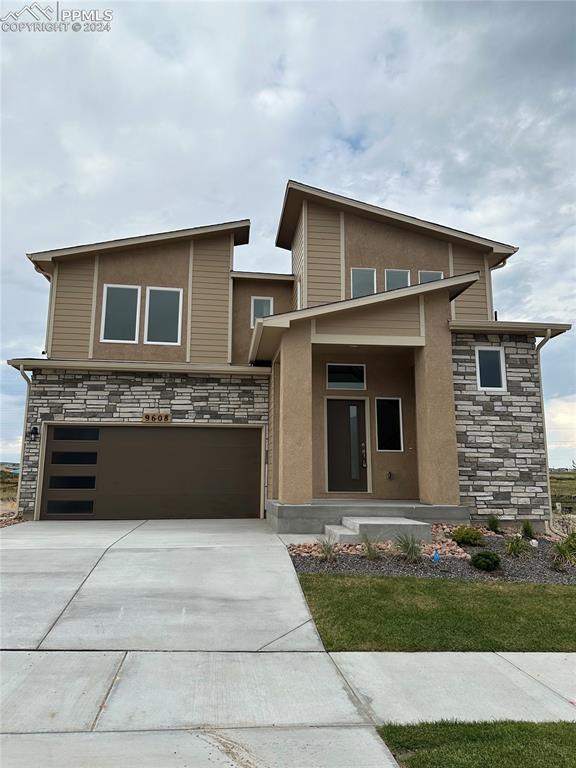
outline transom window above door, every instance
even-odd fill
[[[394,269],[385,269],[385,289],[386,291],[409,287],[410,285],[410,270]]]
[[[251,328],[254,328],[257,319],[269,316],[273,314],[273,305],[274,301],[272,297],[263,297],[253,296],[251,299]]]
[[[138,342],[138,334],[140,307],[140,286],[104,284],[100,341],[105,342],[134,344]]]
[[[427,283],[443,279],[444,275],[442,271],[430,271],[422,270],[418,272],[419,276],[419,284]]]
[[[179,345],[181,341],[182,288],[148,287],[146,293],[145,330],[145,344]]]
[[[364,390],[366,387],[366,368],[364,364],[333,364],[327,363],[327,389],[346,389],[344,390],[359,389]]]
[[[357,298],[373,294],[376,292],[376,270],[369,268],[351,268],[351,298]]]

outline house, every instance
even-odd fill
[[[51,283],[45,359],[10,359],[28,382],[19,507],[37,519],[266,517],[280,531],[321,532],[327,524],[345,541],[340,525],[364,517],[421,521],[478,519],[494,513],[508,520],[544,521],[550,510],[539,350],[549,339],[571,328],[565,324],[496,321],[492,293],[492,272],[505,266],[516,247],[370,205],[294,182],[288,182],[275,245],[292,253],[292,274],[235,272],[234,249],[248,243],[250,222],[246,220],[29,254],[33,266]]]

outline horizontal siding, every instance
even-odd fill
[[[480,272],[480,279],[455,300],[455,319],[467,321],[482,321],[491,319],[489,311],[486,284],[484,257],[469,250],[465,250],[454,246],[453,259],[454,275],[464,274],[476,271]]]
[[[220,363],[224,364],[228,361],[230,261],[230,237],[203,238],[194,242],[193,257],[191,328],[191,355],[190,359],[192,363]]]
[[[339,211],[308,203],[307,234],[307,266],[308,288],[308,305],[312,306],[341,300],[340,225]]]
[[[316,318],[316,333],[321,334],[391,336],[420,336],[420,319],[418,298],[402,301],[394,302],[387,306],[369,307],[341,312],[331,316]]]
[[[304,244],[303,221],[303,215],[301,211],[298,223],[296,228],[292,245],[292,271],[296,278],[293,285],[292,308],[297,309],[297,289],[298,283],[303,284],[304,260]]]
[[[89,354],[91,326],[94,271],[94,257],[59,262],[54,299],[54,308],[50,357],[66,359],[87,359]]]

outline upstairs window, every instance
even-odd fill
[[[102,312],[101,333],[100,341],[115,343],[138,343],[139,314],[140,310],[140,286],[115,285],[105,284],[104,288]]]
[[[181,327],[182,289],[176,288],[170,288],[148,287],[146,294],[145,329],[145,344],[179,345],[181,341]]]
[[[409,287],[410,285],[410,270],[390,269],[385,269],[385,289],[386,291]]]
[[[502,392],[506,391],[506,379],[504,349],[500,347],[476,347],[476,364],[478,389],[490,392]]]
[[[365,378],[366,380],[366,372],[364,364],[327,364],[327,389],[357,389],[364,390],[366,387]]]
[[[432,282],[443,279],[444,275],[442,271],[423,271],[419,271],[419,282],[420,284]]]
[[[269,297],[261,297],[253,296],[251,299],[251,328],[254,328],[257,319],[269,316],[273,314],[273,298]]]
[[[375,269],[367,268],[353,268],[351,271],[351,297],[356,298],[373,294],[376,292],[376,273]]]

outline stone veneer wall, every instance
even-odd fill
[[[534,338],[516,335],[453,334],[453,364],[461,501],[473,507],[472,514],[478,519],[491,514],[498,515],[510,520],[527,518],[540,519],[549,516],[549,503],[546,452],[541,396],[540,372]],[[508,391],[500,393],[488,393],[479,391],[477,386],[475,352],[477,346],[504,347]]]
[[[268,420],[268,398],[269,380],[267,376],[166,374],[153,373],[101,374],[61,370],[61,371],[34,371],[30,388],[20,492],[20,511],[28,515],[34,512],[38,470],[40,458],[40,440],[30,441],[30,428],[35,425],[40,429],[42,421],[68,421],[113,422],[121,423],[140,422],[145,411],[156,410],[170,410],[174,423],[266,424]]]

